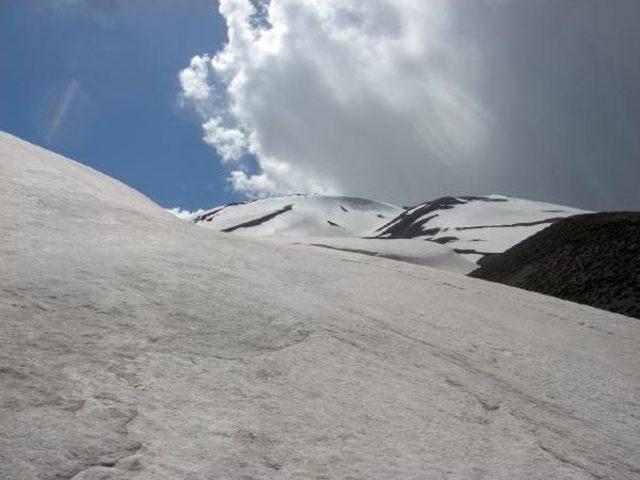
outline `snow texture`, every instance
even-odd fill
[[[479,260],[483,255],[502,252],[562,218],[587,212],[583,210],[546,203],[498,195],[479,196],[445,197],[410,208],[394,219],[378,228],[375,234],[380,238],[421,238],[445,244],[472,260]]]
[[[474,262],[489,254],[501,253],[560,219],[587,211],[557,205],[497,195],[466,197],[445,197],[406,209],[362,198],[313,195],[291,195],[231,205],[221,206],[190,216],[178,215],[208,228],[250,236],[315,237],[374,237],[380,239],[416,239],[427,240],[445,245],[459,254]],[[391,247],[376,247],[380,250]]]
[[[437,243],[415,239],[405,239],[383,240],[367,238],[311,237],[298,238],[280,237],[268,237],[266,240],[280,244],[300,245],[325,248],[331,250],[369,255],[431,267],[459,273],[467,274],[476,269],[477,265],[456,253],[451,249]]]
[[[0,135],[0,479],[146,480],[181,479],[481,479],[628,479],[640,477],[640,323],[634,319],[441,270],[355,253],[288,245],[210,231],[179,220],[130,188],[90,169],[5,134]]]
[[[314,236],[331,237],[359,237],[369,235],[380,225],[394,218],[402,212],[401,208],[387,204],[355,197],[312,195],[292,195],[258,200],[251,202],[217,207],[191,218],[195,223],[208,228],[252,236],[279,236],[302,237]]]

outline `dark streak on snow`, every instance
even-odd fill
[[[450,236],[446,236],[434,239],[432,239],[428,240],[436,243],[443,244],[449,243],[460,239],[458,237]]]
[[[424,230],[423,226],[438,215],[437,211],[451,209],[458,205],[464,204],[472,201],[495,202],[506,202],[508,199],[471,196],[462,196],[458,197],[443,197],[414,207],[404,212],[376,230],[379,237],[385,236],[387,238],[413,238],[419,236],[427,236],[437,234],[439,230],[434,229]],[[435,214],[426,216],[431,213]]]
[[[211,221],[214,216],[216,215],[226,207],[224,206],[220,206],[222,207],[219,207],[204,213],[196,217],[192,220],[193,223],[197,223],[203,221]]]
[[[459,227],[454,228],[459,231],[464,230],[468,230],[488,228],[503,228],[525,226],[533,226],[542,224],[553,223],[563,219],[566,217],[554,217],[538,221],[528,222],[523,222],[511,224],[487,225]]]
[[[248,228],[252,227],[257,226],[271,219],[288,211],[292,210],[293,206],[294,205],[290,204],[280,209],[275,211],[271,213],[253,220],[240,224],[224,229],[221,231],[229,233],[241,228]]]
[[[336,247],[324,244],[319,244],[313,243],[307,245],[333,250],[359,254],[371,256],[410,263],[415,264],[415,262],[412,262],[402,257],[390,254],[385,254],[372,251],[362,250],[358,249],[344,248]]]
[[[495,252],[486,252],[478,251],[474,249],[466,249],[456,248],[458,249],[453,249],[456,253],[463,254],[471,254],[488,255],[492,255],[497,253]]]
[[[564,456],[550,448],[539,442],[537,444],[540,449],[546,453],[550,455],[560,462],[569,465],[578,469],[586,473],[592,477],[598,479],[604,478],[604,476],[592,471],[579,463]]]

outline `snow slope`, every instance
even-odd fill
[[[487,253],[500,253],[562,218],[587,212],[583,210],[551,204],[497,195],[480,197],[445,197],[413,207],[407,210],[391,221],[377,228],[375,235],[379,238],[420,238],[445,244],[470,259],[477,260]]]
[[[195,214],[190,217],[179,216],[201,226],[225,232],[257,237],[266,237],[279,244],[299,244],[319,246],[336,250],[349,250],[354,253],[373,255],[467,274],[476,267],[449,248],[420,240],[385,240],[357,238],[371,235],[377,227],[400,214],[403,208],[355,197],[311,195],[290,195],[219,207]]]
[[[264,240],[216,233],[176,219],[133,190],[94,171],[5,134],[0,134],[0,479],[293,479],[352,478],[631,479],[640,476],[640,350],[640,321],[448,272],[365,255],[303,246],[277,245]]]
[[[279,244],[318,247],[340,252],[348,252],[374,256],[421,265],[463,274],[467,274],[479,267],[474,263],[466,259],[449,248],[434,242],[429,242],[416,239],[398,239],[381,241],[377,239],[363,238],[325,237],[303,237],[299,238],[281,237],[268,237],[266,240]]]
[[[211,229],[251,236],[314,237],[372,237],[380,239],[412,239],[429,240],[444,245],[472,261],[477,261],[486,254],[500,253],[562,218],[587,211],[552,204],[496,195],[481,197],[445,197],[407,209],[360,198],[298,195],[292,195],[218,207],[187,218],[197,224]],[[377,250],[392,248],[379,246]]]
[[[310,195],[291,195],[287,196],[258,200],[252,202],[218,207],[195,216],[192,221],[202,226],[217,230],[252,236],[284,236],[303,237],[312,236],[345,237],[356,237],[369,235],[375,228],[400,214],[403,209],[391,205],[355,197]]]

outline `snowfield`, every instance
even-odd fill
[[[468,197],[445,197],[413,207],[376,230],[376,236],[380,238],[418,238],[444,244],[473,261],[477,261],[487,254],[501,253],[562,218],[588,212],[584,210],[498,195]]]
[[[313,237],[292,238],[288,237],[268,237],[264,240],[278,244],[299,245],[324,248],[332,251],[355,253],[396,260],[464,274],[469,273],[478,268],[476,264],[466,259],[449,248],[436,243],[415,239],[404,239],[384,240],[365,238]]]
[[[0,134],[0,473],[2,479],[342,479],[549,479],[640,478],[640,323],[634,319],[433,268],[363,254],[219,233],[179,220],[127,186],[85,167],[6,134]]]
[[[302,237],[314,236],[333,237],[361,237],[369,235],[380,225],[394,218],[402,212],[401,208],[378,202],[355,197],[308,195],[292,195],[258,200],[252,202],[218,207],[204,212],[191,219],[195,223],[208,228],[250,236],[279,236]]]
[[[308,237],[332,237],[336,238],[367,237],[382,239],[407,239],[426,240],[444,245],[473,262],[480,260],[485,254],[501,253],[556,221],[565,217],[588,212],[587,211],[545,203],[496,195],[481,197],[445,197],[407,209],[360,198],[313,195],[292,195],[232,205],[221,206],[186,217],[180,209],[173,209],[173,213],[206,228],[249,236]],[[390,245],[374,247],[375,241],[369,243],[370,247],[381,251],[391,249]]]

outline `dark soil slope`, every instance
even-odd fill
[[[579,215],[562,220],[530,237],[503,253],[486,259],[481,267],[470,274],[470,276],[506,284],[627,315],[640,319],[640,212],[613,212]]]

